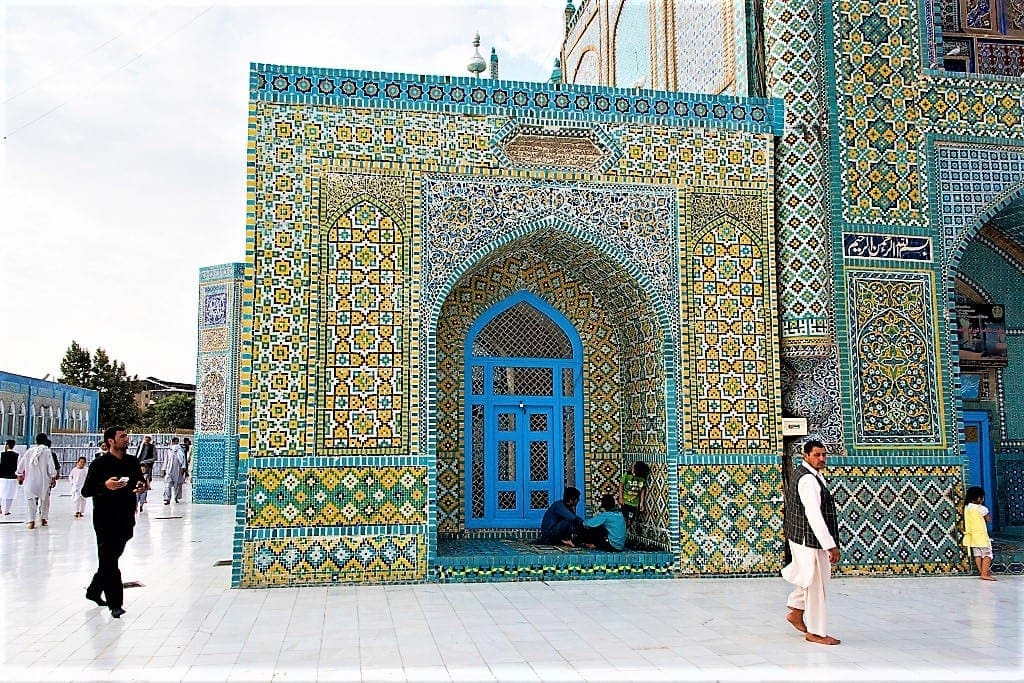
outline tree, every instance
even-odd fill
[[[68,385],[91,388],[92,368],[92,359],[89,350],[79,345],[76,341],[72,341],[71,345],[67,350],[60,366],[61,375],[58,381]]]
[[[124,363],[110,359],[104,349],[98,348],[93,355],[93,388],[99,392],[100,403],[99,414],[100,425],[105,428],[112,425],[137,426],[140,421],[140,412],[133,398],[139,387],[138,377],[130,377],[126,374]]]
[[[194,396],[183,394],[173,394],[164,397],[153,404],[145,414],[147,429],[159,432],[170,433],[180,429],[185,430],[194,429],[195,419],[195,405]]]
[[[103,348],[99,348],[92,354],[85,348],[73,341],[67,351],[61,364],[61,382],[95,390],[99,393],[99,424],[101,429],[117,424],[132,427],[140,425],[140,412],[134,400],[134,394],[141,388],[137,376],[128,376],[123,362],[119,362],[110,358]]]

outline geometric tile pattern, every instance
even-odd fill
[[[850,349],[854,371],[852,394],[856,444],[945,444],[944,420],[937,365],[935,296],[932,272],[912,273],[862,271],[848,270],[846,274]]]
[[[427,500],[426,467],[339,467],[335,468],[292,468],[250,469],[248,482],[246,520],[251,527],[276,527],[402,524],[426,524]]]
[[[239,262],[200,268],[197,372],[196,381],[195,432],[192,456],[192,495],[195,502],[235,505],[237,500],[237,446],[239,391],[241,304],[245,267]]]
[[[999,489],[998,509],[999,521],[1002,526],[1024,527],[1024,459],[1021,453],[1012,454],[1006,453],[997,454],[996,473]]]
[[[438,542],[438,556],[431,568],[431,580],[446,583],[458,583],[500,581],[534,581],[630,578],[671,578],[674,574],[675,556],[666,552],[628,550],[616,553],[579,549],[562,551],[549,547],[532,545],[525,541],[503,538],[499,540],[483,539],[462,540],[443,539]]]
[[[405,108],[418,109],[449,107],[484,115],[497,114],[519,118],[547,118],[568,115],[594,121],[625,121],[684,127],[720,127],[759,133],[772,132],[781,110],[779,101],[748,97],[741,102],[731,97],[672,92],[631,91],[631,82],[618,89],[595,89],[561,84],[556,87],[548,84],[497,81],[462,77],[445,77],[330,69],[297,68],[275,65],[253,64],[250,73],[250,99],[291,104],[328,105],[369,109]]]
[[[869,0],[857,0],[851,3],[833,3],[826,27],[827,72],[834,73],[829,90],[835,96],[834,111],[842,116],[836,184],[842,195],[842,217],[850,223],[928,226],[928,197],[924,184],[927,135],[964,137],[984,135],[1011,140],[1021,140],[1023,106],[1018,87],[1011,79],[921,78],[922,67],[936,60],[934,23],[939,19],[933,2],[921,1],[925,8],[908,8],[908,3],[876,3]]]
[[[242,542],[242,569],[240,587],[246,588],[347,583],[386,583],[423,581],[427,573],[426,546],[423,535],[398,535],[383,537],[349,536],[264,539]]]
[[[952,260],[960,255],[962,245],[973,237],[982,226],[976,223],[985,213],[1009,193],[1019,192],[1024,183],[1024,149],[985,145],[944,143],[934,145],[934,161],[938,198],[938,209],[943,249],[943,265],[948,268]]]
[[[323,380],[319,385],[317,404],[323,433],[319,453],[326,455],[351,452],[378,453],[398,453],[407,430],[403,422],[408,419],[407,384],[405,380],[407,348],[403,341],[408,334],[405,322],[409,314],[406,298],[407,247],[403,245],[402,232],[389,214],[368,200],[350,206],[327,231],[325,263],[321,264],[325,285],[320,298],[323,307],[320,320],[324,357],[322,364]],[[273,414],[275,403],[271,401],[270,409]]]
[[[829,221],[829,200],[826,175],[828,134],[823,93],[819,20],[820,4],[806,0],[791,1],[765,4],[765,27],[769,48],[767,55],[767,85],[772,96],[783,99],[786,105],[785,131],[776,144],[776,177],[775,207],[779,249],[780,306],[783,313],[783,336],[785,345],[819,345],[833,335],[833,294]]]
[[[615,491],[624,465],[640,457],[652,465],[651,515],[640,537],[674,549],[677,523],[675,485],[680,395],[675,388],[693,366],[678,359],[683,301],[694,287],[680,284],[680,237],[699,228],[703,245],[722,245],[740,267],[757,266],[754,273],[736,273],[718,298],[756,298],[757,323],[734,312],[720,339],[746,334],[758,339],[759,371],[739,370],[747,400],[778,402],[772,277],[770,141],[766,102],[676,95],[653,98],[627,91],[507,84],[508,106],[499,104],[504,86],[443,79],[277,67],[267,80],[254,66],[251,85],[247,254],[252,289],[243,317],[242,338],[248,341],[240,374],[241,473],[247,486],[239,493],[236,586],[423,579],[438,533],[465,534],[460,508],[466,488],[463,455],[462,354],[466,328],[490,305],[523,289],[543,298],[568,317],[584,341],[586,492]],[[346,473],[419,471],[414,488],[344,483]],[[776,409],[752,428],[755,442],[771,447]],[[513,112],[521,128],[512,138],[498,135]],[[647,106],[664,124],[655,126],[636,114]],[[616,112],[589,117],[588,107],[600,111],[607,101]],[[712,285],[706,273],[693,285]],[[702,123],[681,128],[687,116]],[[744,360],[728,349],[730,364]],[[417,491],[423,502],[406,505]],[[694,355],[707,349],[691,343]]]
[[[427,277],[423,287],[423,309],[432,310],[438,303],[435,298],[445,291],[455,271],[483,245],[494,243],[521,226],[554,214],[570,225],[586,226],[598,233],[607,244],[613,245],[644,273],[654,292],[666,303],[678,300],[673,284],[679,278],[673,255],[678,219],[675,188],[650,185],[551,184],[527,180],[490,180],[481,178],[429,176],[423,182],[423,216],[425,231],[423,238],[423,262]]]
[[[562,54],[566,81],[575,84],[609,84],[613,82],[627,88],[643,75],[645,88],[695,93],[742,95],[747,92],[746,56],[748,49],[743,4],[727,0],[715,2],[642,2],[596,1],[584,0],[578,8],[566,7],[566,34]],[[605,72],[598,73],[599,53],[602,61],[610,66]],[[610,71],[613,64],[616,72],[613,79]],[[615,33],[614,40],[603,38]]]
[[[763,198],[756,194],[734,194],[730,197],[700,193],[692,197],[693,230],[688,235],[681,256],[688,272],[684,286],[690,288],[692,298],[684,317],[692,321],[688,328],[692,348],[700,349],[690,383],[686,432],[688,446],[696,450],[772,450],[778,439],[776,424],[779,378],[772,351],[776,329],[771,311],[775,310],[773,279],[773,258]]]
[[[776,573],[782,566],[782,473],[779,465],[727,465],[683,465],[679,469],[680,548],[679,572],[684,575],[709,574],[755,574]]]
[[[961,547],[963,476],[960,466],[879,467],[830,465],[826,471],[829,488],[835,498],[839,521],[841,560],[837,571],[842,574],[859,574],[877,572],[904,574],[948,573],[963,570],[966,558]]]

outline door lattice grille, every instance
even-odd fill
[[[492,320],[478,333],[473,345],[473,356],[548,358],[572,359],[572,346],[570,340],[554,321],[526,302],[520,302],[497,316]]]

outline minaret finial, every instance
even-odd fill
[[[480,38],[478,31],[473,39],[474,53],[473,57],[468,64],[467,68],[474,76],[479,77],[481,73],[487,69],[487,64],[480,54],[479,50]]]
[[[498,80],[498,75],[499,71],[498,62],[499,64],[498,56],[494,47],[493,46],[491,50],[490,61],[490,78],[493,80]]]

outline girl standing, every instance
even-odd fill
[[[981,487],[973,486],[968,489],[965,497],[966,503],[964,510],[965,530],[963,545],[970,548],[982,580],[995,581],[990,572],[993,555],[990,539],[987,530],[987,523],[990,519],[989,509],[983,505],[985,493]]]

